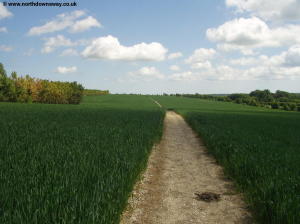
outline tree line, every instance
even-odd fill
[[[220,95],[198,94],[199,93],[193,94],[172,94],[170,95],[205,99],[210,100],[232,102],[239,104],[244,104],[254,106],[260,106],[275,109],[280,109],[288,111],[300,111],[300,94],[295,93],[291,93],[284,91],[278,90],[273,93],[270,90],[266,89],[264,90],[257,90],[253,91],[248,94],[244,94],[238,93],[227,95]]]
[[[109,90],[102,90],[88,89],[84,89],[83,95],[86,96],[92,96],[105,95],[109,94]]]
[[[29,102],[38,103],[61,104],[79,104],[82,98],[84,89],[82,85],[75,82],[68,82],[52,81],[33,78],[28,75],[24,77],[18,76],[16,72],[12,72],[9,77],[6,72],[2,63],[0,63],[0,101],[5,102],[16,102],[31,103]]]

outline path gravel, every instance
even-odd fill
[[[168,111],[164,123],[164,133],[161,143],[154,148],[148,162],[148,166],[142,178],[136,185],[127,207],[122,217],[121,224],[199,224],[232,224],[236,223],[240,224],[253,223],[250,213],[247,211],[246,206],[242,199],[242,195],[237,193],[234,189],[232,182],[224,177],[222,169],[207,152],[207,150],[201,141],[180,115],[174,112]],[[206,192],[212,192],[220,195],[220,200],[210,202],[198,201],[195,192],[201,193]]]

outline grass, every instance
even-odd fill
[[[184,116],[186,120],[192,127],[197,132],[201,135],[210,152],[224,168],[227,175],[233,178],[239,190],[245,193],[246,200],[259,223],[290,224],[300,223],[300,128],[300,114],[296,112],[275,111],[270,109],[260,108],[235,104],[186,98],[172,97],[155,97],[156,100],[166,108],[172,108]]]
[[[139,174],[145,167],[149,152],[153,145],[161,138],[164,112],[160,109],[146,96],[108,96],[85,97],[82,105],[53,105],[6,103],[0,103],[0,223],[6,224],[69,223],[102,224],[118,223],[120,215],[126,205],[127,199]]]

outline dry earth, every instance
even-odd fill
[[[160,144],[155,146],[148,162],[148,166],[142,178],[136,185],[127,207],[122,216],[121,224],[185,224],[189,223],[214,224],[231,224],[236,223],[240,224],[253,223],[251,216],[242,200],[242,195],[235,192],[232,183],[224,177],[222,169],[208,153],[201,141],[193,131],[186,123],[183,118],[174,112],[167,112],[164,124],[164,132],[162,140]],[[220,201],[207,202],[196,200],[196,193],[211,192],[220,194]]]

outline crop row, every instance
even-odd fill
[[[120,215],[125,206],[133,186],[140,173],[145,167],[149,152],[155,142],[160,139],[164,113],[146,97],[140,96],[113,96],[86,97],[82,105],[53,105],[0,103],[0,223],[8,224],[19,223],[33,224],[42,223],[84,223],[88,224],[97,223],[103,224],[118,223]]]

